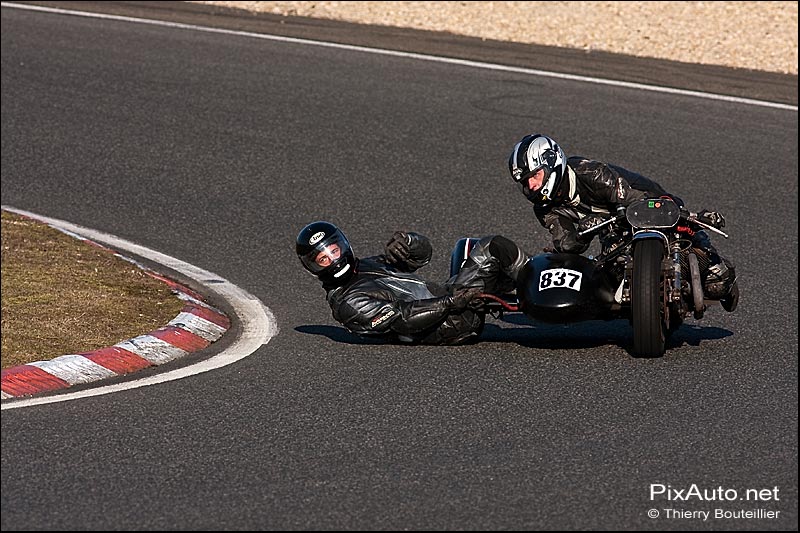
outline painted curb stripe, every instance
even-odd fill
[[[196,292],[189,288],[175,281],[170,279],[151,271],[147,270],[146,269],[145,273],[150,276],[165,283],[173,289],[179,292],[182,292],[191,296],[199,300],[204,298]]]
[[[80,240],[81,240],[87,244],[104,251],[109,252],[117,256],[116,252],[101,244],[97,243],[85,238],[80,238]],[[73,233],[72,236],[76,236]]]
[[[167,255],[109,234],[60,220],[3,205],[2,209],[17,213],[50,225],[56,229],[67,229],[109,245],[115,249],[130,252],[183,275],[204,287],[229,305],[237,319],[237,333],[231,344],[223,348],[217,353],[182,366],[133,380],[93,387],[78,391],[64,391],[57,395],[35,398],[15,398],[6,390],[0,392],[0,398],[13,400],[2,402],[1,410],[21,408],[101,395],[178,380],[228,366],[253,354],[279,333],[278,324],[271,310],[257,297],[216,274]],[[219,312],[219,310],[184,293],[178,293],[178,299]],[[64,382],[34,366],[15,373],[39,372],[45,380],[58,381],[60,388]],[[24,381],[13,372],[3,371],[3,382]],[[41,392],[43,388],[37,387],[29,393]],[[121,342],[116,348],[124,349]],[[163,342],[152,337],[152,341]]]
[[[227,329],[194,314],[181,312],[176,318],[169,322],[168,326],[175,326],[202,338],[209,342],[213,342],[217,340],[224,334]]]
[[[80,354],[100,365],[105,367],[119,375],[125,374],[153,366],[150,362],[133,353],[118,347],[112,346],[82,354]]]
[[[191,295],[181,292],[180,291],[177,295],[178,298],[182,300],[201,307],[204,308],[209,309],[220,315],[225,316],[223,312],[216,308],[210,305],[203,301],[191,296]]]
[[[177,297],[187,303],[179,314],[164,327],[144,335],[123,341],[113,346],[79,354],[63,355],[47,361],[40,361],[7,369],[2,371],[2,399],[10,398],[66,388],[72,385],[86,383],[132,372],[155,365],[160,365],[204,348],[220,338],[230,327],[230,320],[224,313],[203,301],[203,296],[184,285],[155,272],[133,259],[123,256],[112,249],[73,232],[23,214],[17,213],[24,217],[47,225],[81,241],[108,252],[139,267],[149,276],[165,283],[175,292]]]
[[[182,309],[182,313],[190,313],[196,316],[214,324],[225,330],[230,329],[230,321],[227,316],[216,311],[209,307],[205,307],[192,304],[188,304]]]
[[[187,352],[198,351],[210,345],[211,341],[182,328],[174,326],[168,326],[152,332],[151,331],[150,335],[183,350]]]
[[[229,319],[206,304],[187,294],[178,293],[190,302],[167,326],[147,334],[124,341],[113,346],[81,354],[73,354],[57,357],[48,361],[40,361],[3,370],[2,375],[2,399],[61,389],[77,384],[85,383],[132,372],[155,365],[160,365],[192,352],[201,350],[220,338],[230,327]]]
[[[11,368],[2,371],[2,389],[4,393],[13,396],[20,396],[61,389],[70,386],[67,382],[35,366],[27,365],[22,365]]]
[[[145,334],[122,342],[115,345],[116,346],[134,353],[156,365],[160,365],[186,355],[187,352],[151,335]]]
[[[81,355],[72,354],[57,357],[48,361],[41,361],[30,363],[30,366],[35,366],[72,385],[86,383],[110,377],[117,376],[114,372]]]

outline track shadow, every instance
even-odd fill
[[[520,327],[504,328],[492,323],[487,323],[481,335],[475,342],[515,343],[528,348],[554,350],[586,349],[612,345],[631,353],[633,333],[628,320],[596,321],[589,321],[565,325],[532,323],[522,316],[505,316],[503,322],[514,324]],[[702,327],[691,324],[683,324],[667,341],[667,351],[685,345],[698,346],[704,341],[721,339],[733,335],[732,331],[716,327]],[[352,345],[382,345],[388,343],[380,339],[362,338],[341,327],[326,325],[305,325],[294,327],[295,331],[305,334],[324,336],[333,341]]]
[[[360,337],[350,332],[346,329],[342,327],[331,326],[327,325],[306,325],[294,327],[295,331],[306,334],[319,335],[324,336],[336,342],[359,345],[375,345],[388,344],[380,339],[376,339]]]
[[[527,348],[553,350],[563,350],[597,348],[603,346],[614,345],[624,348],[627,343],[630,332],[626,322],[621,321],[611,322],[593,321],[567,325],[556,325],[523,321],[519,322],[515,321],[518,327],[504,328],[494,324],[487,323],[481,336],[482,341],[505,343],[514,343]],[[507,318],[504,322],[510,322]]]
[[[564,325],[532,322],[522,315],[507,315],[502,318],[502,322],[513,324],[521,327],[504,328],[491,324],[487,324],[481,337],[482,340],[498,342],[514,342],[522,346],[539,349],[576,349],[595,348],[603,346],[614,345],[630,353],[632,349],[633,331],[628,320],[588,321]],[[704,341],[717,340],[733,335],[732,331],[716,327],[703,327],[692,324],[684,324],[671,335],[666,344],[666,350],[674,349],[684,345],[699,346]]]
[[[703,340],[715,340],[724,338],[734,335],[732,331],[723,328],[713,327],[703,327],[692,324],[683,324],[668,340],[666,349],[679,347],[685,344],[693,346],[699,346]]]

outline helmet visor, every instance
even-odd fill
[[[301,261],[307,269],[314,274],[318,274],[335,263],[350,250],[350,244],[342,232],[338,230],[332,234],[324,236],[319,239],[308,252],[300,256]],[[316,235],[311,238],[312,242]]]

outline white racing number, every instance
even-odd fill
[[[558,268],[545,270],[540,273],[539,284],[539,291],[554,288],[565,288],[580,291],[582,276],[581,272],[568,269]]]

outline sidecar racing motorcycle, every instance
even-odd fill
[[[487,309],[499,313],[520,311],[532,320],[550,323],[571,323],[588,320],[607,320],[628,318],[633,330],[632,354],[636,357],[659,357],[664,355],[667,337],[678,328],[689,314],[700,320],[712,301],[704,298],[702,273],[706,273],[709,259],[703,249],[692,247],[691,235],[702,227],[729,238],[724,232],[697,219],[696,215],[682,208],[671,199],[663,197],[639,200],[627,208],[620,207],[615,215],[578,235],[584,237],[599,235],[602,250],[596,258],[564,253],[545,253],[530,257],[519,274],[514,292],[501,295],[483,294]],[[464,238],[458,241],[451,254],[450,275],[456,275],[478,239]]]

